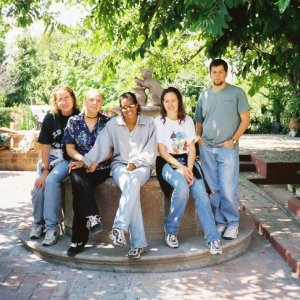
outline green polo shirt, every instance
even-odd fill
[[[202,137],[206,143],[212,146],[215,146],[223,142],[232,138],[240,123],[240,113],[247,111],[250,107],[245,92],[240,88],[227,83],[227,85],[221,91],[215,92],[210,88],[202,92],[199,97],[195,114],[195,121],[203,124],[203,130]]]

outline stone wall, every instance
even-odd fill
[[[151,177],[149,181],[141,188],[141,202],[144,222],[147,239],[152,240],[164,238],[164,230],[163,226],[165,217],[168,213],[169,207],[169,200],[164,195],[161,189],[158,181],[155,177]],[[119,200],[121,193],[117,185],[113,182],[112,178],[108,178],[103,184],[99,185],[95,193],[97,205],[102,219],[105,231],[91,238],[102,242],[108,242],[108,233],[111,229],[116,212],[118,208]],[[194,202],[191,198],[187,205],[181,226],[180,228],[179,237],[190,237],[200,233],[197,217],[195,210]],[[64,197],[65,229],[67,234],[71,234],[71,229],[73,216],[71,183],[68,179],[64,184]]]

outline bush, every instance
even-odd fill
[[[9,127],[11,122],[13,122],[13,120],[10,115],[14,110],[15,112],[15,108],[8,108],[0,107],[0,127]]]
[[[35,121],[29,106],[20,106],[22,107],[18,107],[4,108],[0,107],[0,127],[10,127],[10,122],[14,122],[18,124],[20,130],[27,130],[31,129],[35,127]]]

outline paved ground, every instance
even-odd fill
[[[34,172],[2,172],[0,174],[1,181],[0,220],[0,299],[209,299],[296,299],[300,292],[300,282],[293,274],[288,266],[267,241],[255,232],[252,244],[245,254],[229,262],[212,267],[181,272],[150,274],[123,274],[74,269],[44,261],[24,249],[18,239],[17,225],[31,214],[29,189],[34,177]]]
[[[23,248],[18,238],[18,224],[26,219],[32,212],[30,200],[30,188],[34,179],[34,172],[16,172],[0,171],[0,299],[113,299],[244,299],[299,299],[300,291],[300,280],[292,273],[291,269],[267,241],[255,232],[253,240],[247,252],[234,260],[212,267],[179,272],[166,273],[130,274],[95,271],[75,269],[60,265],[49,263],[32,254]],[[292,156],[298,151],[296,146]],[[247,138],[250,145],[254,144]],[[283,150],[281,155],[286,155]]]

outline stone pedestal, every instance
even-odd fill
[[[156,177],[151,177],[149,181],[141,188],[141,202],[146,236],[148,240],[164,239],[164,218],[167,216],[170,202],[164,195],[161,189],[158,181]],[[112,178],[108,178],[105,182],[98,186],[95,192],[96,201],[103,223],[105,229],[103,233],[98,234],[94,236],[90,236],[90,240],[95,240],[103,242],[109,242],[108,238],[108,234],[111,229],[116,212],[118,208],[119,200],[121,193],[117,185],[113,182]],[[192,237],[196,234],[200,234],[197,217],[195,210],[194,202],[191,198],[188,202],[182,222],[179,234],[179,238],[188,237]],[[68,179],[64,184],[64,200],[65,230],[67,234],[71,234],[72,221],[73,216],[71,183]]]

